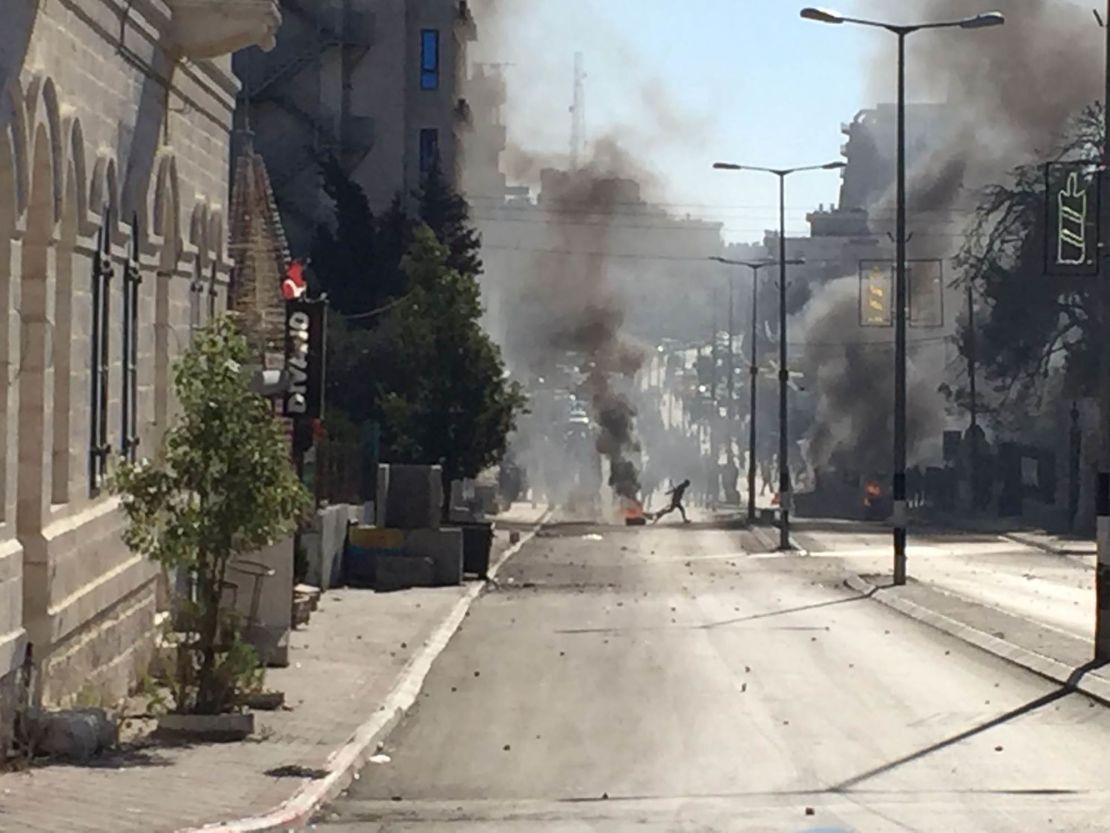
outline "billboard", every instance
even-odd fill
[[[944,323],[944,298],[943,261],[938,259],[919,259],[906,261],[907,299],[907,322],[910,327],[921,328],[942,327]],[[860,327],[890,327],[894,325],[895,293],[894,260],[862,260],[860,264]]]
[[[286,368],[290,381],[284,395],[283,416],[301,419],[323,419],[326,311],[326,301],[301,299],[286,301],[285,336],[285,350]]]
[[[860,261],[860,327],[893,327],[894,298],[893,261]]]
[[[1045,165],[1045,270],[1047,275],[1065,277],[1094,277],[1100,273],[1099,253],[1100,243],[1099,221],[1101,198],[1099,163],[1085,162],[1053,162]]]

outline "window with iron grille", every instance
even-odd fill
[[[108,457],[111,451],[108,436],[108,414],[110,347],[110,298],[113,269],[111,261],[111,213],[105,209],[105,220],[98,234],[97,253],[93,259],[90,356],[90,419],[89,480],[90,494],[94,496],[99,493],[106,475]]]
[[[142,277],[139,262],[139,243],[137,217],[132,220],[132,241],[130,254],[124,270],[122,335],[121,352],[122,362],[121,455],[130,462],[135,462],[139,441],[138,430],[138,314],[140,285]]]
[[[195,266],[193,279],[190,284],[189,321],[190,343],[194,340],[197,332],[201,326],[201,296],[204,290],[199,259],[198,259]]]
[[[207,309],[207,323],[211,324],[216,317],[218,296],[217,281],[217,262],[214,260],[211,266],[211,274],[207,289],[208,306]]]

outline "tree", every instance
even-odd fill
[[[447,266],[465,276],[478,277],[483,269],[479,254],[481,245],[479,234],[469,223],[469,207],[467,201],[453,189],[447,180],[437,157],[434,161],[417,194],[420,220],[431,229],[440,243],[448,248]]]
[[[1093,391],[1099,341],[1093,288],[1097,281],[1064,283],[1044,274],[1045,212],[1044,160],[1019,166],[1012,171],[1009,184],[995,184],[985,189],[955,264],[963,281],[971,281],[976,298],[976,347],[981,369],[1003,406],[1041,399],[1045,382],[1056,370],[1065,374],[1067,388],[1080,395]],[[1103,132],[1103,107],[1093,104],[1079,115],[1050,157],[1056,162],[1099,159]],[[966,320],[957,338],[962,354],[967,357],[969,341]],[[966,390],[949,388],[945,392],[957,402],[969,402]],[[998,409],[1016,412],[1016,408]]]
[[[257,551],[289,535],[310,507],[310,499],[291,466],[287,439],[268,402],[251,391],[241,367],[250,360],[249,347],[227,315],[205,329],[175,367],[175,388],[182,411],[164,437],[157,459],[121,467],[112,484],[129,522],[123,538],[130,548],[168,567],[186,567],[195,581],[196,602],[185,602],[191,641],[181,646],[174,688],[175,709],[181,713],[217,714],[235,706],[241,682],[251,677],[259,661],[238,639],[234,612],[224,608],[223,593],[229,564],[237,556]]]
[[[400,261],[411,239],[412,222],[405,212],[399,197],[395,198],[389,209],[380,217],[374,216],[363,188],[351,180],[334,157],[327,157],[320,164],[323,188],[334,204],[334,224],[319,225],[312,246],[312,290],[317,293],[327,293],[332,307],[341,314],[350,317],[354,326],[366,328],[372,323],[365,313],[378,309],[405,292],[404,277],[400,270]]]
[[[500,460],[525,400],[518,382],[509,382],[499,350],[478,323],[482,312],[477,280],[449,267],[450,251],[426,226],[419,228],[402,268],[412,287],[406,302],[398,307],[391,322],[398,352],[408,371],[383,397],[383,432],[397,462],[442,463],[447,513],[451,481],[474,476]]]

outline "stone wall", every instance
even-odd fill
[[[226,305],[223,208],[227,194],[229,134],[237,85],[229,72],[229,58],[182,60],[177,1],[56,0],[36,5],[13,31],[6,31],[0,59],[0,304],[10,312],[0,323],[0,401],[0,682],[13,676],[29,639],[39,670],[38,692],[48,703],[63,702],[90,685],[107,697],[122,695],[146,661],[153,638],[156,570],[145,558],[131,553],[121,540],[122,516],[103,476],[93,483],[93,273],[102,234],[115,272],[108,289],[106,473],[117,467],[127,436],[138,436],[137,456],[153,454],[172,412],[171,366],[198,328]],[[124,270],[135,251],[141,276],[136,314],[135,431],[124,426]]]

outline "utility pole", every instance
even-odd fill
[[[967,352],[970,404],[969,403],[971,444],[970,453],[970,476],[971,502],[973,509],[978,509],[978,491],[979,475],[978,458],[979,454],[978,441],[977,380],[977,352],[974,307],[973,282],[969,279],[966,286],[968,315]]]
[[[895,585],[904,585],[906,581],[906,477],[905,473],[907,452],[906,421],[907,406],[906,367],[907,288],[906,283],[906,158],[905,135],[905,88],[906,84],[905,43],[908,31],[895,30],[898,40],[897,137],[897,180],[895,301],[895,369],[894,426],[893,519],[893,541],[894,559],[893,580]]]
[[[779,362],[779,462],[780,550],[787,551],[791,549],[789,529],[789,519],[792,500],[789,466],[788,401],[789,371],[787,349],[787,264],[797,261],[788,261],[786,256],[785,191],[785,177],[804,171],[839,170],[847,166],[842,160],[826,164],[784,169],[751,166],[725,162],[715,162],[713,168],[717,170],[744,171],[756,171],[776,176],[779,181]]]
[[[785,207],[785,180],[788,172],[779,172],[779,208],[780,212],[779,249],[780,278],[779,285],[779,485],[780,509],[780,550],[786,551],[791,549],[789,529],[789,521],[792,497],[789,466],[788,405],[789,370],[787,348],[787,273]]]
[[[1096,494],[1097,538],[1095,659],[1103,662],[1110,661],[1110,354],[1101,349],[1099,374],[1100,436],[1099,463]],[[1105,18],[1101,19],[1106,39],[1106,59],[1104,83],[1104,112],[1103,163],[1099,180],[1106,178],[1106,169],[1110,162],[1110,0],[1107,1]],[[1101,332],[1105,333],[1110,322],[1110,281],[1106,273],[1107,264],[1105,257],[1102,264],[1100,289],[1101,311]],[[1103,200],[1101,223],[1101,237],[1104,247],[1110,239],[1108,234],[1110,213]]]
[[[718,363],[718,348],[716,306],[714,302],[712,320],[710,406],[709,433],[710,454],[709,481],[709,501],[711,508],[716,506],[719,492],[718,459],[719,452],[717,447],[719,414],[718,385],[717,373]]]
[[[749,349],[750,358],[749,375],[749,441],[747,475],[748,498],[747,509],[749,526],[754,524],[756,511],[756,484],[757,464],[756,460],[757,438],[757,423],[758,341],[758,308],[759,266],[752,266],[751,335]]]
[[[972,30],[1004,25],[1005,17],[1001,12],[994,11],[954,20],[910,25],[899,25],[873,20],[847,17],[827,9],[808,7],[801,11],[801,18],[834,25],[849,23],[886,30],[898,38],[897,96],[897,188],[895,295],[895,373],[893,511],[894,585],[906,584],[906,459],[907,455],[906,396],[906,329],[907,325],[906,214],[906,157],[905,136],[906,38],[917,31],[957,28]]]
[[[729,428],[726,434],[727,451],[726,458],[731,463],[733,456],[735,434],[736,412],[735,386],[734,347],[734,283],[730,275],[728,283],[729,302],[728,307],[728,382],[727,386],[728,406],[728,422]]]

